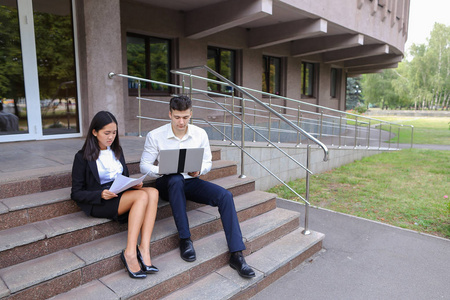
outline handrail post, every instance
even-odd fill
[[[370,134],[371,124],[371,120],[369,120],[368,128],[367,143],[367,149],[371,148],[370,147]]]
[[[322,139],[323,123],[323,110],[321,110],[320,121],[320,128],[319,137],[320,141]]]
[[[182,93],[180,94],[184,95],[185,93],[185,75],[182,75]]]
[[[354,144],[354,148],[358,147],[357,146],[357,138],[358,124],[357,126],[358,121],[358,117],[356,115],[355,117],[355,133]]]
[[[341,148],[341,140],[342,124],[342,114],[340,115],[339,130],[339,141],[338,148]]]
[[[382,124],[380,121],[379,126],[379,145],[378,149],[382,148],[381,147],[381,140],[382,128]]]
[[[281,143],[281,119],[279,119],[278,124],[278,143]],[[282,114],[282,110],[280,107],[280,114]]]
[[[192,101],[193,82],[192,71],[191,69],[190,72],[190,86],[189,93],[190,93],[189,97]]]
[[[254,103],[254,107],[253,116],[254,116],[253,120],[253,124],[256,128],[256,103]],[[253,142],[256,142],[256,131],[253,131]]]
[[[138,112],[139,118],[138,123],[139,133],[139,137],[142,137],[141,126],[141,119],[142,121],[141,114],[141,82],[139,79],[138,84]]]
[[[300,105],[298,105],[297,116],[297,126],[301,127],[300,126]],[[299,147],[300,142],[299,137],[300,139],[300,133],[301,132],[297,131],[297,142],[296,147]]]
[[[245,100],[246,99],[242,98],[242,103],[241,107],[242,112],[241,125],[241,173],[239,177],[240,178],[246,178],[246,176],[244,173],[244,159],[245,139],[245,129],[244,125],[245,121]]]
[[[391,141],[392,126],[392,124],[390,124],[389,129],[388,144],[388,150],[390,149]]]
[[[226,112],[224,109],[223,122],[223,132],[226,133]],[[226,97],[224,97],[224,105],[226,108]],[[226,141],[225,135],[224,135],[222,140],[225,141]]]
[[[308,223],[309,223],[309,197],[310,191],[309,187],[310,183],[310,176],[309,172],[306,172],[306,190],[305,199],[306,199],[305,206],[305,223],[304,230],[301,232],[305,235],[307,235],[311,234]],[[307,158],[306,167],[309,171],[310,170],[311,152],[311,145],[308,144],[307,149]]]
[[[235,110],[234,99],[235,101],[234,96],[234,88],[232,88],[232,108],[231,110],[234,115]],[[231,121],[231,138],[234,139],[234,118],[232,118]],[[232,142],[229,144],[231,145],[234,143]]]
[[[271,113],[269,110],[269,116],[268,120],[269,118],[268,125],[268,138],[270,142],[271,139]],[[272,104],[271,106],[271,96],[269,96],[269,106],[271,109]],[[269,144],[266,146],[270,146],[270,143]]]

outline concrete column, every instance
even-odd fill
[[[96,113],[101,110],[105,110],[109,111],[115,115],[119,124],[119,134],[124,135],[124,103],[123,90],[124,86],[122,80],[117,78],[113,80],[108,78],[108,72],[123,73],[122,60],[121,25],[120,16],[120,0],[84,0],[83,11],[85,33],[86,69],[86,77],[84,81],[87,87],[86,92],[87,99],[83,99],[83,117],[89,118],[88,123]]]

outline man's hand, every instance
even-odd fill
[[[105,189],[105,190],[102,191],[101,196],[103,199],[108,200],[112,199],[113,198],[117,197],[117,194],[114,193],[110,191]]]
[[[200,174],[200,172],[198,171],[194,172],[188,172],[188,175],[192,177],[198,177]]]

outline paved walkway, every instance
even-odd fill
[[[323,244],[323,251],[294,269],[252,298],[252,300],[299,299],[321,300],[326,299],[352,299],[377,300],[382,299],[413,300],[450,299],[450,240],[423,234],[364,219],[322,209],[310,209],[309,229],[326,234]],[[299,211],[303,214],[304,206],[294,202],[280,199],[277,206]]]

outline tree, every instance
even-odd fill
[[[361,82],[360,84],[361,77],[349,77],[348,79],[347,77],[346,94],[346,110],[353,109],[359,105],[364,102],[364,100],[361,93]]]
[[[413,44],[410,49],[411,60],[400,63],[398,69],[388,69],[379,74],[374,74],[364,75],[361,82],[364,99],[369,103],[392,109],[397,108],[412,107],[415,109],[448,109],[450,100],[450,27],[437,23],[435,23],[426,44]]]

